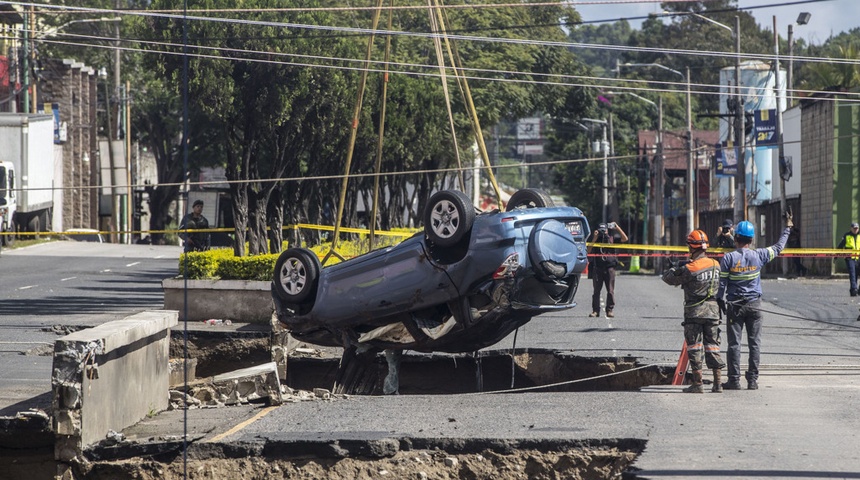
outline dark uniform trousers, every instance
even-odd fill
[[[741,300],[728,302],[728,348],[727,352],[728,370],[729,381],[740,380],[740,361],[741,339],[745,327],[747,332],[747,342],[749,351],[748,366],[746,373],[746,380],[757,380],[759,373],[761,346],[762,315],[760,310],[761,302],[760,299],[748,301]]]

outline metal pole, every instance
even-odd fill
[[[793,56],[794,44],[793,35],[794,33],[793,24],[789,24],[787,37],[788,47],[788,56],[787,79],[786,84],[787,100],[786,107],[793,105]]]
[[[36,32],[35,7],[31,6],[29,8],[31,13],[30,18],[30,23],[29,28],[31,32],[31,46],[29,54],[30,56],[30,64],[32,69],[36,64],[36,48],[35,44]],[[38,98],[37,88],[38,80],[34,74],[32,80],[32,86],[31,105],[30,112],[35,114],[38,110],[37,104]]]
[[[736,187],[734,211],[735,222],[738,222],[746,219],[746,198],[745,175],[745,111],[743,95],[740,61],[741,52],[740,31],[740,17],[736,16],[735,34],[736,40],[736,64],[735,62],[736,102],[735,146],[737,149],[737,160]]]
[[[655,198],[654,207],[655,212],[653,225],[654,245],[658,245],[662,244],[663,228],[663,198],[664,192],[663,179],[663,102],[662,96],[658,98],[658,135],[657,156],[655,164],[655,183],[654,194]],[[656,256],[654,266],[655,273],[662,273],[662,258]]]
[[[23,113],[30,113],[29,108],[30,108],[29,85],[30,81],[29,76],[30,65],[29,42],[29,36],[30,32],[29,25],[29,10],[26,10],[23,15],[25,24],[22,33],[22,52],[21,56],[22,64],[22,78],[23,90],[22,105]]]
[[[777,117],[775,134],[778,145],[778,153],[779,165],[784,164],[783,120],[782,99],[780,85],[780,77],[779,50],[778,35],[776,29],[776,16],[773,16],[774,34],[774,50],[775,54],[774,63],[774,76],[776,103],[776,111]],[[783,213],[786,209],[786,203],[785,180],[780,173],[780,208]]]
[[[655,186],[654,190],[655,194],[655,212],[653,228],[654,230],[654,245],[660,245],[661,243],[663,228],[663,197],[664,193],[663,180],[663,108],[662,96],[658,100],[658,135],[657,156],[655,164]]]
[[[776,129],[776,134],[778,145],[778,155],[780,195],[780,212],[786,212],[786,183],[782,173],[784,162],[783,120],[782,95],[781,97],[780,78],[779,47],[779,37],[776,29],[777,23],[776,15],[773,16],[774,36],[774,83],[776,102],[776,112],[777,116]],[[783,274],[788,274],[788,263],[787,258],[783,257],[781,263],[781,267]]]
[[[692,121],[691,104],[691,93],[690,70],[687,66],[686,73],[686,102],[687,132],[686,131],[687,142],[687,216],[686,214],[688,232],[697,227],[694,221],[695,189],[695,167],[693,155]]]
[[[608,186],[608,147],[606,122],[603,122],[603,137],[601,145],[601,148],[603,152],[603,196],[602,221],[603,223],[607,223]]]

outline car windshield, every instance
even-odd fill
[[[0,198],[5,198],[6,194],[7,185],[6,172],[6,167],[0,167]]]

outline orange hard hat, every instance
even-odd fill
[[[687,243],[691,248],[695,249],[699,249],[706,250],[708,247],[708,239],[707,235],[704,231],[700,230],[694,230],[688,235],[687,239]]]

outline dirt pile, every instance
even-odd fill
[[[75,466],[75,478],[91,480],[169,480],[187,478],[192,480],[238,478],[249,480],[277,478],[292,479],[364,480],[377,479],[492,479],[497,480],[520,479],[554,479],[591,480],[619,478],[639,453],[612,447],[601,447],[542,452],[535,450],[519,450],[504,454],[488,450],[477,454],[451,454],[436,450],[400,451],[390,458],[376,459],[347,458],[337,459],[310,458],[285,460],[256,457],[235,459],[217,458],[188,461],[186,466],[181,455],[166,463],[138,458],[122,461],[89,463]]]

